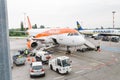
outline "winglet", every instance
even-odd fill
[[[77,22],[77,29],[79,30],[83,30],[83,29],[77,20],[76,24]]]
[[[32,27],[29,17],[27,15],[28,25],[28,29],[32,29]]]

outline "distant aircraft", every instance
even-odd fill
[[[62,28],[46,29],[32,29],[31,24],[29,18],[30,17],[27,17],[29,25],[29,28],[27,32],[29,33],[29,37],[30,36],[32,35],[33,37],[28,38],[27,41],[27,47],[30,49],[37,49],[41,48],[46,49],[48,47],[56,47],[60,45],[63,45],[67,47],[67,52],[71,53],[70,52],[69,48],[72,46],[72,47],[75,46],[80,46],[85,45],[92,48],[96,48],[96,47],[87,41],[83,36],[83,35],[80,34],[77,30],[69,28]]]
[[[120,36],[120,30],[114,29],[96,29],[86,30],[81,27],[78,21],[77,22],[77,27],[79,32],[86,35],[96,36],[100,35],[105,36]]]

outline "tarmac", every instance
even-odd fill
[[[62,50],[59,49],[61,48],[52,49],[53,53],[52,55],[54,59],[54,57],[56,57],[66,55],[64,56],[69,56],[71,61],[72,61],[72,72],[68,73],[70,74],[63,75],[56,73],[56,72],[49,69],[48,65],[44,65],[46,76],[44,77],[30,78],[29,70],[30,68],[30,62],[28,61],[26,61],[26,64],[21,66],[14,66],[12,70],[12,80],[120,80],[120,76],[119,78],[120,72],[120,53],[120,42],[117,43],[113,42],[108,42],[99,40],[95,40],[91,38],[86,38],[94,44],[96,45],[100,45],[100,50],[98,51],[94,51],[78,52],[75,50],[76,48],[73,50],[72,54],[69,55],[65,54],[66,52]],[[26,48],[26,39],[24,38],[11,38],[10,41],[10,52],[11,56],[15,53],[20,49],[22,49]]]

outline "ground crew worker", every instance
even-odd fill
[[[18,53],[19,51],[22,56],[24,54],[24,50],[19,50]]]
[[[27,56],[29,54],[27,49],[26,48],[24,52],[25,56]]]
[[[23,56],[19,55],[18,58],[21,58]]]
[[[97,51],[101,52],[100,51],[100,46],[97,46]]]

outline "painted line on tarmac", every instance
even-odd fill
[[[81,71],[77,71],[74,73],[81,73],[85,71],[83,70],[79,70]]]
[[[60,79],[64,77],[65,76],[62,76],[54,78],[54,80]]]

